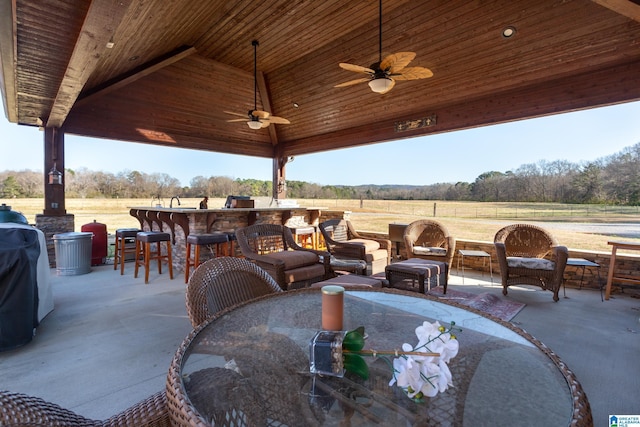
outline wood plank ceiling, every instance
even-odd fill
[[[365,83],[343,88],[333,86],[360,76],[338,67],[340,61],[367,66],[378,60],[378,4],[377,0],[326,1],[278,0],[259,2],[251,0],[85,0],[0,0],[0,46],[3,98],[9,121],[26,125],[59,127],[70,134],[264,157],[296,155],[448,131],[630,101],[640,100],[640,7],[635,0],[474,0],[383,0],[383,55],[409,50],[418,54],[410,65],[430,68],[435,76],[425,80],[399,81],[388,94],[374,94]],[[229,111],[245,114],[254,103],[253,40],[257,38],[258,108],[289,119],[291,123],[252,131],[245,123],[228,123]],[[400,131],[397,123],[415,122],[428,117],[436,117],[432,126]],[[514,37],[504,38],[501,31],[511,25],[515,30]]]

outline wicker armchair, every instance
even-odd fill
[[[369,275],[384,272],[386,266],[390,263],[391,255],[391,241],[387,239],[364,238],[356,232],[350,221],[339,219],[333,219],[322,222],[319,226],[329,252],[338,259],[357,259],[364,260],[367,264],[367,269],[366,274]]]
[[[209,260],[199,265],[190,278],[186,293],[186,306],[189,319],[195,328],[214,314],[226,308],[257,297],[282,290],[272,277],[264,270],[246,259],[229,257],[221,257]]]
[[[450,268],[447,271],[448,276],[452,267],[453,259],[455,254],[456,240],[442,223],[434,220],[422,219],[410,223],[405,229],[403,236],[406,252],[406,258],[418,258],[436,261],[446,262]]]
[[[20,426],[75,427],[158,427],[171,426],[165,391],[159,392],[118,414],[104,421],[92,420],[81,416],[71,411],[37,397],[29,396],[24,394],[6,391],[0,391],[0,426],[9,426],[16,427]]]
[[[556,303],[559,299],[558,293],[563,280],[563,276],[568,256],[568,249],[564,246],[559,246],[555,238],[547,231],[537,226],[526,224],[512,224],[499,230],[494,237],[494,243],[499,264],[503,288],[503,294],[507,296],[507,289],[509,285],[525,284],[534,285],[553,292],[553,298]]]
[[[330,258],[329,253],[301,247],[295,241],[289,228],[279,224],[256,224],[235,230],[237,241],[243,255],[269,273],[283,290],[305,287],[331,277]]]

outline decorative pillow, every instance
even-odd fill
[[[413,249],[413,253],[416,255],[427,255],[442,256],[446,256],[447,252],[445,248],[437,247],[414,246]]]
[[[555,263],[549,260],[541,258],[514,257],[507,257],[507,263],[508,267],[515,268],[524,268],[544,270],[554,270],[555,266]]]
[[[351,239],[344,242],[347,243],[360,245],[365,247],[365,252],[369,253],[379,249],[380,247],[379,242],[373,240],[363,239]]]

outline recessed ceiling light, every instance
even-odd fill
[[[294,109],[295,108],[299,108],[299,104],[295,102],[293,104]]]
[[[502,31],[502,36],[505,38],[510,38],[514,36],[516,32],[516,28],[512,26],[507,26],[509,27],[505,27]]]

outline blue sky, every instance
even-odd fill
[[[541,161],[567,160],[576,163],[593,160],[612,154],[640,142],[640,101],[619,105],[455,132],[301,156],[286,166],[288,180],[305,181],[325,185],[397,184],[425,185],[442,182],[474,181],[478,175],[490,171],[506,172],[522,165]],[[116,173],[126,170],[136,170],[146,173],[166,173],[178,179],[186,186],[194,176],[222,176],[272,180],[272,161],[268,159],[159,147],[143,144],[65,135],[66,167],[72,169],[86,168],[90,170]],[[3,112],[0,122],[0,171],[25,169],[41,171],[43,167],[43,133],[34,128],[9,123]]]

